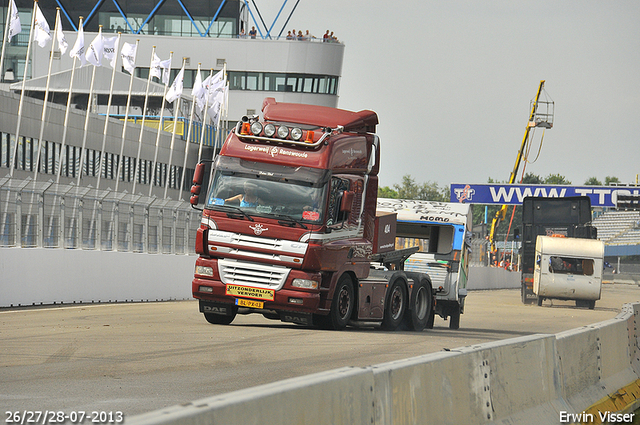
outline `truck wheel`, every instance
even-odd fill
[[[394,280],[389,289],[388,295],[386,299],[386,304],[384,312],[384,318],[382,324],[382,328],[385,330],[395,330],[401,323],[408,305],[408,298],[406,285],[405,284],[404,279],[399,278]]]
[[[537,296],[537,304],[538,306],[542,306],[542,305],[544,298],[540,296]]]
[[[435,315],[435,310],[432,306],[426,325],[426,328],[429,329],[433,329],[434,325]]]
[[[418,332],[422,331],[427,325],[430,318],[431,318],[431,329],[433,326],[433,318],[432,297],[430,288],[423,282],[419,282],[415,284],[411,295],[410,306],[405,315],[405,323],[409,329]]]
[[[212,313],[203,313],[205,318],[209,323],[214,324],[224,325],[228,325],[235,319],[237,312],[237,308],[235,305],[232,309],[232,315],[224,315]]]
[[[338,330],[344,329],[351,317],[354,307],[355,299],[353,283],[349,275],[345,275],[341,276],[336,287],[329,316],[330,325],[331,329]]]
[[[595,308],[596,300],[592,300],[588,301],[588,308],[592,310]]]
[[[455,330],[459,329],[460,317],[461,313],[460,312],[460,308],[459,304],[455,304],[451,310],[451,312],[449,320],[449,328]]]

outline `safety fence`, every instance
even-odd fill
[[[200,222],[200,213],[192,208],[188,202],[131,194],[126,192],[116,192],[110,189],[98,190],[91,187],[79,187],[72,184],[57,184],[52,181],[44,182],[12,179],[8,177],[0,178],[0,247],[43,248],[56,248],[164,254],[189,254],[194,252],[196,230]]]

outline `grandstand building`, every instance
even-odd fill
[[[162,198],[184,199],[190,186],[190,177],[198,157],[210,158],[228,130],[243,116],[259,113],[264,97],[272,97],[281,102],[305,103],[336,107],[345,45],[311,38],[289,40],[281,36],[286,15],[278,15],[271,25],[265,24],[255,3],[242,0],[169,0],[105,2],[101,0],[40,2],[40,7],[53,33],[57,5],[61,10],[62,27],[70,48],[75,43],[81,16],[86,47],[101,29],[105,37],[121,33],[121,43],[139,43],[137,53],[130,108],[126,109],[130,78],[118,61],[113,89],[109,87],[111,67],[97,66],[93,96],[89,97],[93,65],[75,68],[68,125],[64,125],[73,61],[68,52],[63,55],[55,44],[49,82],[49,101],[42,143],[38,141],[52,42],[43,49],[32,42],[30,62],[26,61],[33,2],[29,0],[16,0],[23,31],[13,37],[7,45],[2,73],[0,120],[0,178],[11,172],[13,180],[30,179],[97,188],[108,188]],[[220,133],[214,128],[200,123],[202,116],[196,117],[191,136],[187,142],[192,87],[199,64],[202,78],[225,68],[229,85],[227,121],[222,123]],[[164,61],[172,55],[171,82],[184,63],[185,69],[181,106],[177,114],[170,103],[161,111],[164,86],[154,79],[150,86],[147,110],[142,111],[153,50]],[[19,135],[16,140],[16,121],[21,102],[23,107]],[[7,26],[7,3],[0,10],[3,28]],[[24,83],[26,97],[20,100],[25,65],[27,78]],[[245,34],[254,25],[259,33],[253,38]],[[174,114],[178,116],[176,135],[172,135]],[[106,108],[109,92],[113,97],[111,107]],[[122,119],[127,113],[131,123],[125,126]],[[147,119],[144,131],[140,124],[142,115]],[[165,131],[157,131],[161,117]],[[13,151],[17,155],[12,166]],[[202,151],[198,144],[204,139]]]

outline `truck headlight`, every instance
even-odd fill
[[[297,141],[301,139],[302,135],[303,134],[301,129],[299,128],[292,128],[290,132],[293,140]]]
[[[273,137],[276,132],[276,126],[270,123],[264,126],[264,133],[266,137]]]
[[[294,287],[302,288],[307,289],[318,289],[319,285],[318,281],[306,279],[297,279],[297,278],[293,280],[292,285]]]
[[[259,136],[263,129],[262,124],[258,122],[255,122],[251,124],[251,129],[252,133],[256,136]]]
[[[277,130],[277,134],[279,138],[284,139],[289,136],[289,128],[283,125],[281,126],[279,126]]]
[[[211,267],[206,266],[196,265],[195,270],[195,274],[202,275],[210,277],[213,277],[213,268]]]

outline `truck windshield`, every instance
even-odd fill
[[[325,171],[301,167],[292,167],[247,161],[229,157],[219,157],[216,162],[206,207],[210,209],[215,209],[220,206],[234,206],[249,215],[271,217],[278,219],[285,217],[298,221],[313,223],[321,223],[324,217],[325,197],[328,175]]]

